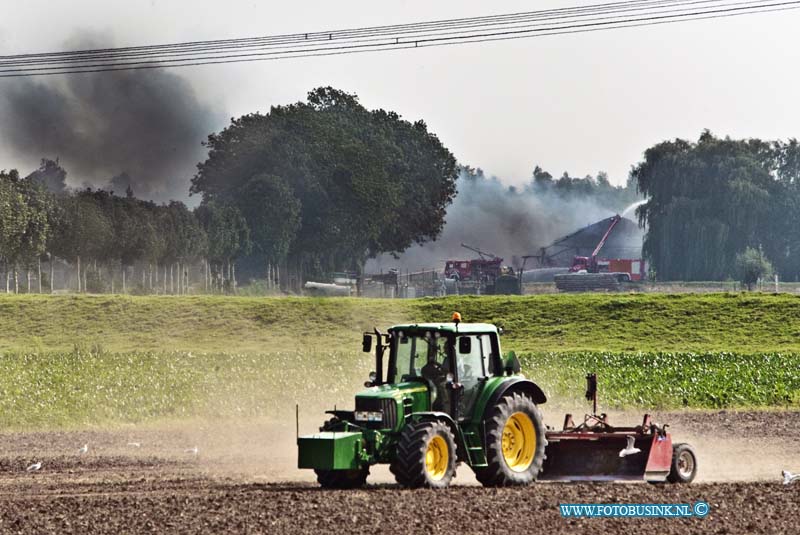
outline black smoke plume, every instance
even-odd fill
[[[108,187],[112,177],[116,177],[114,186],[130,186],[138,197],[159,200],[187,197],[189,181],[194,172],[196,163],[204,159],[205,151],[201,144],[215,127],[215,115],[210,108],[199,101],[189,83],[175,73],[158,69],[22,78],[0,79],[0,141],[18,165],[35,168],[42,158],[58,159],[62,167],[68,171],[67,185],[78,187],[89,184],[99,187]],[[96,40],[72,42],[68,49],[108,48],[110,44]]]

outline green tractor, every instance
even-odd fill
[[[363,351],[371,352],[375,343],[376,370],[355,398],[355,409],[326,411],[332,416],[316,434],[298,437],[299,468],[314,469],[321,486],[328,488],[356,488],[365,484],[371,464],[388,464],[398,483],[406,487],[447,487],[455,475],[457,463],[468,464],[480,482],[487,486],[526,485],[537,479],[545,459],[546,435],[538,405],[545,403],[546,396],[538,385],[521,375],[519,362],[514,353],[502,356],[498,328],[489,324],[465,324],[456,312],[452,322],[395,325],[384,334],[377,331],[363,335]]]

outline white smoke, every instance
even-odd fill
[[[446,259],[468,259],[476,257],[475,253],[464,248],[459,244],[464,243],[504,258],[504,264],[512,265],[512,257],[539,253],[539,249],[550,244],[556,239],[592,223],[613,215],[625,206],[604,206],[592,197],[576,197],[564,198],[555,193],[526,188],[521,190],[510,188],[495,177],[490,178],[462,173],[458,180],[458,193],[452,205],[448,208],[444,230],[436,241],[413,246],[396,258],[387,253],[367,262],[366,273],[375,273],[393,268],[411,272],[430,269],[442,270]]]

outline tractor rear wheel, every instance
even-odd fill
[[[527,485],[536,480],[545,458],[545,430],[538,407],[529,397],[518,393],[513,393],[502,397],[494,407],[490,408],[488,416],[485,421],[487,467],[474,468],[477,479],[485,486],[498,486]]]
[[[426,487],[431,488],[444,488],[448,486],[455,474],[456,456],[456,448],[455,439],[448,425],[439,421],[425,421],[407,424],[401,434],[396,451],[395,459],[389,467],[399,485],[412,488]]]
[[[326,470],[316,469],[315,472],[319,483],[323,488],[338,489],[350,489],[364,487],[369,471],[369,467],[364,468],[352,470]]]

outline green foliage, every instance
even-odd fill
[[[197,354],[185,352],[149,352],[109,353],[98,347],[79,346],[69,352],[47,353],[7,353],[0,356],[0,428],[36,429],[84,425],[135,423],[171,418],[256,416],[283,419],[296,402],[319,400],[320,404],[352,402],[355,379],[366,377],[371,364],[364,355],[331,351],[314,352],[298,350],[257,355],[233,354]],[[287,378],[292,378],[290,391],[286,390]],[[326,399],[319,398],[322,391]]]
[[[211,260],[217,262],[228,262],[250,252],[252,245],[250,239],[250,231],[246,221],[237,207],[231,204],[210,202],[197,209],[197,214],[208,236],[208,255]]]
[[[238,194],[236,202],[250,230],[255,253],[267,262],[284,259],[289,252],[289,248],[300,227],[302,202],[295,196],[293,189],[282,178],[272,175],[262,174],[254,177],[242,186]]]
[[[607,173],[600,171],[595,178],[590,175],[582,178],[578,177],[571,177],[566,171],[559,179],[554,179],[552,175],[537,165],[533,170],[531,182],[526,186],[526,191],[539,195],[552,194],[564,200],[591,200],[599,206],[604,207],[617,211],[621,211],[634,202],[640,199],[635,182],[630,179],[624,187],[611,185]]]
[[[85,263],[90,260],[96,260],[105,256],[111,246],[115,243],[112,222],[90,190],[64,198],[60,203],[60,218],[56,227],[56,233],[51,245],[51,251],[59,257],[76,263],[79,258]]]
[[[165,205],[157,208],[157,222],[160,235],[164,237],[163,252],[156,259],[163,263],[171,263],[176,261],[185,262],[192,262],[204,257],[208,252],[208,236],[197,217],[182,202],[172,201]]]
[[[39,184],[30,179],[20,179],[17,171],[13,170],[8,173],[0,170],[0,259],[8,265],[32,266],[45,251],[45,246],[51,235],[53,207],[53,199]]]
[[[765,257],[761,248],[756,249],[751,247],[736,255],[736,267],[741,281],[749,290],[760,279],[768,277],[772,274],[772,265]]]
[[[722,280],[736,275],[735,256],[748,247],[763,245],[764,254],[771,259],[784,280],[797,280],[800,276],[800,212],[800,190],[796,179],[800,173],[800,148],[796,140],[768,142],[755,139],[743,140],[719,139],[706,130],[695,143],[679,139],[658,144],[646,150],[644,160],[633,169],[631,177],[649,201],[638,210],[640,220],[648,226],[644,250],[662,280]]]
[[[242,211],[252,234],[256,252],[274,263],[289,258],[292,268],[301,270],[332,271],[355,268],[366,256],[387,251],[402,251],[414,242],[421,243],[436,237],[443,227],[445,208],[455,195],[456,163],[454,157],[422,123],[404,121],[395,113],[382,110],[369,111],[360,104],[355,96],[326,86],[309,93],[307,102],[275,107],[267,115],[251,114],[233,120],[230,127],[208,138],[209,158],[200,165],[192,183],[192,193],[202,193],[205,202],[231,203]]]
[[[99,269],[93,268],[88,268],[85,275],[86,283],[85,291],[92,293],[103,293],[108,291],[108,286]]]
[[[697,408],[711,409],[764,406],[800,407],[800,353],[773,353],[741,354],[730,352],[679,353],[649,353],[567,352],[563,353],[538,353],[519,355],[524,371],[543,386],[548,394],[556,403],[580,401],[586,373],[597,372],[600,385],[599,396],[603,409],[619,409],[634,406],[643,406],[656,409]]]
[[[39,168],[26,177],[26,180],[30,180],[40,185],[47,191],[56,195],[60,195],[65,194],[67,190],[66,181],[67,172],[59,165],[58,158],[54,161],[49,159],[43,158]]]

